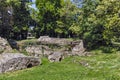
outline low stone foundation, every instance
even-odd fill
[[[52,38],[48,36],[42,36],[38,39],[38,43],[39,41],[40,45],[32,45],[28,46],[25,48],[27,52],[34,55],[34,56],[38,55],[36,56],[40,55],[47,56],[51,63],[52,62],[57,62],[62,60],[60,59],[63,59],[68,56],[73,56],[75,55],[80,56],[84,56],[86,55],[84,45],[82,40],[72,40],[64,38]]]
[[[24,54],[16,53],[4,53],[0,55],[0,73],[4,73],[5,72],[19,70],[23,69],[28,68],[39,65],[41,62],[39,58],[32,57],[23,55]]]

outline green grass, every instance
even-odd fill
[[[29,45],[34,44],[35,46],[38,42],[37,39],[25,39],[27,40],[23,40],[17,41],[18,45]]]
[[[5,73],[0,75],[0,80],[120,80],[120,52],[117,52],[109,54],[102,53],[102,51],[98,50],[94,51],[92,51],[92,55],[91,56],[77,57],[79,56],[70,57],[66,58],[60,62],[52,63],[49,62],[46,58],[42,58],[42,65],[39,65],[39,66],[27,69],[21,70],[18,71]],[[88,65],[84,65],[84,63],[86,64]]]

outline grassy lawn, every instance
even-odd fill
[[[108,54],[103,53],[99,50],[95,50],[97,51],[92,51],[92,56],[78,57],[79,56],[69,57],[65,59],[61,62],[51,63],[45,58],[42,59],[42,65],[40,65],[36,67],[31,68],[23,70],[16,71],[14,72],[10,72],[3,74],[0,75],[0,80],[120,80],[120,56],[119,52]]]

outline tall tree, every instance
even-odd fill
[[[82,12],[80,16],[81,16],[80,19],[80,24],[81,22],[80,27],[81,25],[83,33],[83,37],[88,45],[90,48],[90,46],[92,47],[99,44],[100,45],[109,44],[116,38],[114,37],[118,37],[120,28],[119,23],[120,25],[119,13],[120,5],[119,7],[120,3],[118,0],[83,0]]]
[[[68,37],[68,36],[73,34],[70,33],[78,33],[76,32],[80,29],[76,29],[72,26],[78,27],[77,28],[79,27],[75,25],[77,21],[76,22],[77,16],[76,18],[77,14],[77,7],[73,4],[72,3],[70,0],[53,0],[55,1],[49,0],[38,0],[36,1],[37,9],[38,9],[36,13],[37,13],[36,22],[37,20],[39,24],[37,25],[40,27],[36,27],[36,32],[39,32],[36,34],[46,35],[52,36],[55,37]],[[38,35],[39,38],[40,35]]]
[[[82,6],[83,5],[81,10],[81,14],[79,18],[80,18],[80,27],[82,27],[82,34],[83,38],[85,41],[85,43],[89,46],[87,47],[92,47],[96,45],[96,44],[100,44],[104,43],[103,34],[102,36],[104,28],[104,27],[102,22],[105,22],[100,20],[102,19],[100,19],[96,18],[96,7],[98,6],[99,2],[99,0],[83,0]]]
[[[98,5],[98,7],[96,9],[97,12],[101,10],[102,10],[102,13],[97,14],[97,18],[98,16],[100,20],[101,18],[103,20],[104,18],[104,24],[103,24],[105,28],[103,35],[104,39],[105,39],[110,42],[117,40],[119,37],[120,39],[119,34],[120,36],[120,1],[118,0],[111,0],[105,1],[107,0],[102,0],[100,5]],[[101,17],[99,17],[100,15]]]
[[[78,25],[78,17],[79,11],[77,7],[75,7],[77,6],[73,4],[70,0],[66,0],[66,2],[65,0],[63,6],[60,10],[59,8],[60,15],[60,19],[57,21],[57,25],[56,29],[55,29],[58,34],[61,34],[62,37],[73,37],[73,35],[77,35],[77,33],[78,33],[80,29]]]
[[[55,33],[54,29],[56,26],[56,22],[59,18],[60,17],[59,14],[58,10],[62,7],[62,4],[63,0],[36,0],[36,4],[38,11],[38,12],[37,16],[39,25],[38,26],[40,27],[36,27],[36,31],[38,35],[39,33],[41,34],[36,36],[40,37],[38,36],[42,35],[56,36]]]
[[[26,39],[27,38],[27,34],[29,26],[29,23],[30,19],[31,19],[29,10],[27,8],[26,3],[30,2],[28,1],[30,0],[14,0],[10,2],[12,3],[11,4],[14,10],[14,16],[13,14],[14,19],[14,23],[12,31],[13,31],[13,38],[16,39]]]
[[[12,7],[5,1],[7,0],[0,0],[0,36],[7,38],[9,38],[10,30],[11,32],[12,22]]]

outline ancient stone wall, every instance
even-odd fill
[[[24,55],[19,53],[4,53],[0,55],[0,73],[4,73],[5,72],[19,70],[23,69],[28,68],[39,65],[41,62],[39,58],[27,56]]]
[[[63,45],[69,45],[70,44],[71,45],[72,44],[72,40],[70,40],[63,38],[51,38],[48,36],[41,36],[38,40],[40,43],[45,44],[50,44]]]
[[[63,59],[68,56],[75,56],[73,55],[84,56],[85,54],[85,50],[84,45],[82,40],[71,40],[63,38],[52,38],[48,36],[41,36],[38,40],[40,44],[39,46],[28,46],[26,49],[26,51],[35,55],[36,54],[38,54],[43,55],[48,57],[48,58],[51,62],[55,62],[57,61],[57,62],[61,60],[62,59]]]

